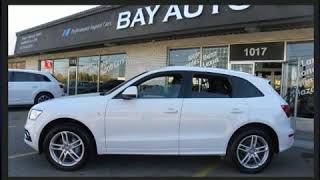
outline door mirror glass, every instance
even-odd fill
[[[138,94],[137,87],[135,86],[131,86],[127,88],[122,92],[122,98],[125,99],[130,99],[137,98]]]

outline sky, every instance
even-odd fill
[[[16,32],[30,28],[39,25],[58,19],[89,9],[93,8],[98,6],[88,5],[9,5],[8,8],[8,55],[13,55],[15,46],[16,38]]]

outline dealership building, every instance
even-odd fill
[[[292,109],[293,121],[297,129],[308,132],[313,132],[314,101],[313,97],[314,89],[314,39],[313,6],[309,5],[170,5],[141,5],[118,6],[101,6],[38,26],[17,33],[17,39],[14,55],[10,56],[8,62],[9,68],[31,69],[52,72],[59,81],[65,84],[67,94],[72,95],[85,93],[88,88],[96,92],[100,91],[103,84],[113,80],[126,80],[144,71],[167,66],[183,65],[188,66],[213,67],[242,71],[268,79],[274,88],[290,105]]]

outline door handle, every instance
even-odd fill
[[[243,111],[241,109],[237,108],[233,108],[231,112],[232,113],[242,113]]]
[[[177,113],[179,111],[177,109],[173,108],[168,108],[168,110],[163,113]]]

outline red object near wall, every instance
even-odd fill
[[[51,69],[53,65],[53,64],[52,60],[44,60],[44,67],[47,69]]]

